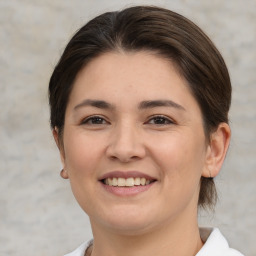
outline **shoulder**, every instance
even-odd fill
[[[82,244],[75,250],[74,251],[64,255],[65,256],[84,256],[86,249],[91,245],[92,241],[93,240],[88,240],[90,241],[85,242]]]
[[[222,255],[229,256],[243,256],[241,253],[234,249],[230,248],[228,243],[224,236],[221,233],[218,228],[200,228],[200,234],[202,239],[204,243],[204,245],[201,249],[196,256],[224,256]]]

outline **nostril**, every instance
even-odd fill
[[[113,155],[109,156],[110,159],[114,161],[119,161],[123,163],[129,163],[129,162],[141,159],[141,157],[134,155],[133,156],[122,154],[124,155],[120,154],[115,154],[117,155]]]

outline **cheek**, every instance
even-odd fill
[[[68,133],[68,130],[67,132],[70,136],[66,136],[66,140],[64,141],[65,153],[65,166],[69,173],[70,179],[75,177],[82,178],[89,175],[95,174],[94,170],[99,161],[97,160],[100,156],[100,150],[98,143],[91,140],[89,136],[85,136],[81,133],[72,134],[72,132]]]
[[[64,160],[65,167],[68,173],[69,178],[72,191],[76,199],[85,212],[88,212],[88,209],[93,207],[93,198],[91,195],[96,193],[96,185],[98,181],[97,176],[97,170],[99,169],[99,165],[101,157],[100,149],[97,141],[91,139],[90,136],[85,136],[83,133],[68,131],[64,141],[65,153],[65,162]]]
[[[163,181],[166,177],[173,183],[188,183],[193,180],[196,182],[200,179],[205,157],[205,153],[204,138],[199,138],[194,135],[196,134],[188,133],[186,136],[186,133],[176,133],[157,141],[159,142],[157,143],[153,141],[152,144],[153,145],[152,150],[154,159],[161,171],[161,175],[163,176]]]

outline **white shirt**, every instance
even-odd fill
[[[200,251],[195,255],[197,256],[243,256],[241,253],[234,249],[230,248],[227,241],[217,228],[200,228],[200,234],[202,241],[203,239],[204,244]],[[64,255],[65,256],[84,256],[85,252],[88,247],[92,242],[92,240],[91,240],[84,243],[80,246],[74,251],[68,254]]]

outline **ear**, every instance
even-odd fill
[[[207,146],[206,159],[205,166],[202,173],[202,176],[208,178],[212,178],[217,176],[220,171],[228,149],[230,141],[231,133],[230,126],[226,123],[220,123],[216,131],[211,134],[209,145]]]
[[[57,146],[59,150],[60,154],[61,161],[63,166],[63,169],[62,169],[60,174],[62,178],[67,179],[69,178],[67,171],[65,167],[65,155],[63,143],[60,140],[60,136],[59,131],[57,127],[55,127],[52,132],[53,134],[54,139]]]

